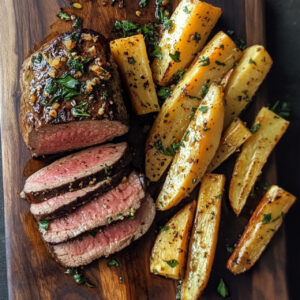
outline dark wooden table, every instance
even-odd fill
[[[300,35],[300,24],[297,24],[300,14],[300,1],[268,0],[267,3],[267,27],[268,49],[274,59],[275,63],[269,78],[269,87],[270,102],[277,100],[290,101],[293,109],[291,119],[292,123],[287,134],[283,139],[278,149],[277,153],[279,169],[279,184],[299,197],[300,193],[299,177],[300,173],[300,162],[299,158],[300,146],[298,135],[300,127],[300,91],[299,87],[300,77],[300,65],[298,56],[300,52],[300,42],[297,40]],[[298,202],[290,212],[286,222],[288,260],[287,265],[287,272],[289,287],[290,299],[297,299],[299,287],[297,276],[300,268],[299,259],[300,247],[295,241],[296,239],[294,235],[299,227],[299,218],[300,206]],[[3,219],[2,206],[4,201],[1,201],[0,246],[0,299],[7,299],[5,268],[4,249]],[[10,30],[2,27],[1,31]]]

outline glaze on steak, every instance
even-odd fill
[[[20,111],[20,125],[23,138],[27,146],[35,156],[61,152],[82,148],[104,142],[127,133],[128,129],[128,116],[122,99],[119,76],[115,65],[112,60],[107,41],[102,35],[91,30],[82,29],[62,34],[48,43],[44,44],[38,51],[33,54],[24,62],[21,72],[21,83],[22,95]]]
[[[128,178],[127,181],[122,183],[102,196],[97,197],[88,203],[82,206],[73,212],[61,218],[55,219],[50,222],[47,229],[39,228],[45,241],[49,243],[60,243],[76,237],[84,232],[92,230],[101,226],[106,226],[115,221],[122,220],[128,216],[134,217],[135,213],[139,208],[143,199],[145,198],[145,194],[142,180],[136,172],[132,172]]]
[[[102,145],[86,149],[81,151],[64,157],[41,169],[27,178],[24,187],[22,194],[21,192],[22,197],[26,197],[30,202],[41,202],[64,193],[69,192],[83,188],[87,186],[92,186],[105,179],[111,179],[111,176],[124,169],[129,164],[131,159],[128,144],[124,142],[123,143]]]
[[[94,260],[104,256],[106,257],[127,247],[132,241],[137,239],[147,232],[153,222],[155,215],[155,207],[151,197],[147,195],[140,208],[137,212],[134,219],[128,218],[104,228],[100,228],[97,232],[87,233],[73,240],[52,246],[49,246],[54,257],[63,267],[76,267],[89,264]]]

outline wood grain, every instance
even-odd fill
[[[2,0],[0,12],[0,43],[1,55],[0,60],[1,70],[0,75],[1,83],[0,87],[2,108],[1,124],[5,213],[6,246],[9,299],[29,300],[34,299],[100,299],[110,300],[129,299],[175,299],[176,289],[176,282],[149,274],[149,256],[157,229],[174,211],[158,214],[155,223],[148,234],[123,251],[113,256],[120,262],[120,267],[107,268],[107,259],[101,259],[91,264],[86,271],[88,277],[97,287],[93,289],[77,286],[69,276],[63,274],[64,270],[55,263],[48,253],[38,233],[37,226],[28,210],[28,204],[18,197],[24,183],[23,172],[25,176],[44,165],[43,161],[29,160],[31,156],[20,138],[18,120],[20,90],[18,77],[23,59],[44,40],[70,28],[70,24],[56,19],[60,7],[67,7],[69,2],[60,0]],[[250,215],[251,210],[260,199],[252,199],[241,216],[236,219],[229,206],[227,200],[223,202],[219,240],[211,278],[202,299],[220,299],[215,291],[221,276],[230,288],[231,299],[288,299],[285,272],[285,245],[284,230],[280,230],[255,267],[246,274],[235,277],[224,268],[229,255],[226,251],[226,244],[233,245],[242,231]],[[233,29],[239,37],[245,38],[248,44],[265,43],[263,0],[215,0],[208,2],[223,7],[223,16],[216,29]],[[153,20],[154,0],[149,1],[148,9],[141,9],[143,15],[139,18],[134,14],[138,7],[138,1],[126,0],[126,8],[103,6],[101,0],[83,1],[84,10],[75,13],[84,17],[84,26],[100,31],[108,38],[113,38],[112,27],[113,21],[117,19],[128,19],[140,22],[146,22]],[[138,147],[137,151],[140,156],[135,160],[138,167],[143,160],[141,147],[145,139],[145,135],[140,129],[129,136],[129,140]],[[262,88],[256,98],[255,105],[252,105],[245,118],[251,120],[255,112],[266,100],[266,89]],[[276,168],[274,159],[265,167],[263,179],[267,178],[270,183],[276,183]],[[133,117],[132,123],[133,131],[143,126],[146,121]],[[232,166],[229,162],[223,169],[229,177]],[[160,184],[150,187],[153,194],[157,193]],[[172,1],[173,8],[178,1]],[[123,284],[118,280],[123,277]]]

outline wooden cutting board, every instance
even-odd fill
[[[92,289],[75,285],[71,277],[64,274],[64,270],[50,257],[38,233],[37,226],[30,215],[28,204],[19,197],[26,175],[41,167],[45,162],[37,160],[30,160],[30,154],[20,137],[18,121],[20,90],[18,77],[22,62],[32,49],[48,36],[53,36],[56,31],[63,31],[71,26],[57,20],[56,15],[61,7],[69,6],[69,1],[55,0],[2,0],[0,12],[1,85],[2,109],[1,125],[3,160],[3,176],[5,212],[6,245],[9,298],[14,299],[30,300],[45,299],[105,299],[109,300],[134,299],[175,299],[177,282],[149,274],[149,256],[157,230],[174,211],[157,215],[156,222],[145,236],[120,253],[112,256],[120,262],[120,267],[107,267],[107,259],[101,259],[93,263],[87,268],[86,274],[97,287]],[[259,199],[255,197],[240,218],[236,218],[231,211],[225,198],[223,205],[222,219],[217,250],[211,277],[202,299],[220,299],[216,291],[221,276],[229,286],[230,299],[273,299],[288,299],[285,271],[285,244],[284,229],[279,231],[255,267],[247,273],[236,277],[226,270],[225,263],[229,255],[226,251],[226,244],[233,245],[248,219],[251,211]],[[207,1],[223,8],[223,15],[217,27],[224,30],[231,29],[240,37],[246,40],[248,45],[265,42],[263,0],[209,0]],[[125,0],[125,8],[111,7],[110,3],[106,6],[102,6],[102,0],[87,1],[83,1],[84,10],[74,12],[85,17],[84,26],[100,31],[108,38],[114,37],[111,31],[114,20],[127,19],[140,22],[154,21],[154,0],[149,0],[148,9],[141,9],[143,16],[137,17],[135,13],[138,8],[138,0]],[[128,137],[133,144],[144,145],[145,134],[140,129],[147,120],[132,117],[132,126],[134,133]],[[271,184],[276,182],[276,168],[273,158],[264,169],[264,176]],[[265,100],[265,88],[263,87],[256,97],[256,102],[251,106],[250,119],[258,108],[262,106]],[[160,184],[151,186],[152,193],[156,194]],[[227,163],[224,171],[229,175],[231,166]],[[139,166],[143,158],[141,153],[136,162]],[[171,0],[173,8],[179,1]],[[124,282],[118,281],[121,276]]]

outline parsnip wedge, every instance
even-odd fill
[[[181,300],[197,300],[205,288],[209,279],[216,249],[221,212],[221,205],[222,197],[225,181],[225,175],[207,174],[203,178],[199,193],[195,219],[191,235],[186,272],[185,275],[182,286],[181,295]]]
[[[264,106],[258,114],[252,128],[253,135],[246,141],[242,148],[242,150],[236,162],[230,184],[229,193],[229,197],[230,203],[236,215],[239,215],[246,202],[248,196],[262,170],[263,167],[273,149],[287,129],[289,122],[279,116]]]
[[[187,129],[181,142],[181,146],[175,156],[162,189],[157,199],[156,206],[159,210],[166,210],[176,205],[190,193],[191,193],[196,186],[201,180],[210,162],[215,154],[219,144],[223,127],[224,108],[222,87],[212,84],[207,94],[199,106],[195,110],[194,116]]]
[[[238,150],[243,143],[252,135],[249,129],[245,126],[241,120],[237,118],[231,124],[223,134],[217,151],[206,172],[209,173],[216,169],[220,165],[231,155]]]
[[[158,181],[171,162],[173,158],[174,151],[165,151],[168,149],[173,149],[183,136],[193,114],[193,110],[198,107],[201,100],[207,91],[209,86],[212,82],[219,81],[241,56],[241,52],[236,47],[235,43],[231,40],[229,36],[220,31],[207,45],[195,60],[174,90],[169,98],[167,98],[160,111],[150,131],[146,144],[146,153],[145,164],[146,176],[152,181]]]
[[[221,9],[204,2],[200,1],[186,0],[182,0],[178,5],[171,17],[173,29],[169,31],[165,30],[160,41],[159,46],[161,49],[162,58],[155,58],[152,64],[153,77],[157,84],[164,86],[168,84],[174,75],[179,71],[184,70],[189,63],[193,60],[195,56],[203,47],[209,35],[222,13]],[[180,54],[180,61],[177,62],[172,59],[169,54],[174,54],[177,50]]]
[[[249,103],[269,71],[272,65],[272,59],[263,46],[255,45],[244,50],[243,56],[234,70],[229,79],[228,83],[225,88],[224,96],[225,100],[225,111],[224,128],[227,128],[231,121],[241,113]]]
[[[239,274],[248,270],[252,267],[259,258],[277,230],[281,225],[283,221],[283,218],[295,201],[296,197],[277,186],[273,185],[269,189],[264,196],[254,212],[240,239],[238,244],[227,263],[227,267],[232,273]]]
[[[110,47],[113,57],[117,64],[121,72],[123,78],[126,83],[130,96],[133,109],[137,115],[141,115],[153,112],[159,111],[159,106],[155,86],[153,80],[145,44],[144,39],[142,34],[138,34],[133,36],[117,39],[110,42]]]
[[[188,204],[169,220],[165,226],[161,228],[161,230],[157,237],[152,250],[150,261],[150,269],[152,273],[175,279],[181,279],[184,275],[189,236],[193,221],[194,214],[196,206],[196,202],[194,201]]]

